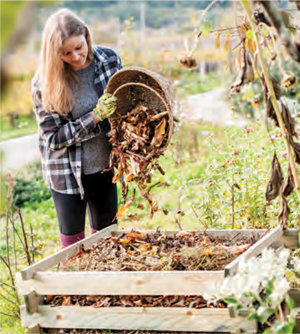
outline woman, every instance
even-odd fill
[[[32,96],[39,129],[39,146],[42,158],[43,172],[46,184],[50,187],[59,222],[61,247],[66,247],[84,238],[86,210],[88,210],[89,219],[92,233],[112,224],[117,211],[117,192],[116,185],[112,183],[112,172],[100,173],[109,166],[110,145],[106,134],[109,129],[108,119],[116,109],[116,98],[104,92],[109,78],[122,67],[120,58],[114,51],[108,48],[93,45],[89,29],[79,18],[67,9],[62,9],[51,16],[46,22],[43,33],[41,65],[32,82]]]

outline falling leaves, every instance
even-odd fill
[[[157,169],[162,175],[166,175],[161,166],[157,163],[157,159],[162,155],[166,149],[168,138],[171,128],[168,112],[149,108],[138,102],[135,107],[129,112],[123,115],[116,115],[111,122],[112,128],[108,135],[109,141],[113,146],[110,157],[110,167],[105,171],[113,169],[114,173],[113,182],[121,181],[123,175],[125,180],[122,183],[122,196],[124,203],[120,205],[117,215],[117,218],[123,217],[132,201],[125,202],[128,192],[128,185],[125,183],[134,183],[140,191],[140,194],[143,199],[147,200],[150,206],[150,218],[158,210],[158,206],[153,204],[153,200],[150,191],[154,186],[154,184],[147,189],[147,184],[151,184],[153,172]],[[128,218],[136,220],[137,217],[129,215]]]
[[[280,189],[282,185],[283,180],[283,176],[281,168],[279,161],[275,152],[274,153],[270,174],[269,182],[268,182],[266,190],[265,195],[267,202],[269,202],[276,198],[280,193]]]

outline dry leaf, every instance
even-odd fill
[[[208,249],[204,251],[204,255],[208,256],[212,254],[212,249]]]
[[[178,214],[180,214],[180,216],[184,216],[185,214],[182,210],[178,210],[177,213]]]
[[[225,51],[229,52],[227,51],[229,51],[230,39],[230,33],[227,33],[227,36],[226,41],[224,47]]]
[[[294,136],[298,134],[296,132],[295,129],[295,122],[294,118],[292,118],[289,110],[287,106],[281,101],[282,111],[282,117],[286,128],[290,136]]]
[[[50,302],[54,299],[55,295],[48,295],[45,297],[45,301],[47,302]]]
[[[300,144],[296,142],[295,143],[293,139],[290,135],[289,137],[289,141],[291,145],[294,152],[295,160],[297,164],[300,164]]]
[[[140,202],[137,206],[137,208],[141,209],[142,210],[146,209],[145,208],[145,205],[141,203]]]
[[[71,304],[71,297],[69,296],[64,296],[63,299],[62,305],[65,306],[70,306]]]
[[[163,182],[165,183],[161,183],[160,185],[157,186],[160,187],[168,187],[171,185],[167,182]]]
[[[140,245],[139,248],[140,249],[148,250],[152,248],[152,247],[151,243],[145,243],[147,244]]]
[[[235,81],[232,85],[231,87],[230,96],[240,92],[244,84],[251,83],[254,79],[254,72],[253,67],[251,63],[251,61],[246,52],[245,44],[245,40],[244,38],[241,48],[241,54],[240,52],[241,58],[240,57],[241,64],[241,68]]]
[[[215,43],[216,48],[220,48],[220,37],[221,35],[219,31],[218,30],[216,38]]]
[[[231,61],[229,60],[226,66],[225,70],[228,71]]]
[[[132,220],[137,221],[141,220],[137,217],[137,213],[134,214],[128,214],[127,217]]]
[[[290,163],[288,169],[288,174],[283,184],[281,189],[281,193],[286,197],[290,195],[295,188],[295,182],[293,174],[291,168]]]
[[[268,182],[266,190],[265,195],[267,202],[269,202],[276,198],[280,193],[280,189],[282,185],[283,181],[283,176],[280,164],[277,157],[275,151],[274,153],[270,174],[269,182]]]
[[[121,204],[119,207],[118,211],[116,215],[117,220],[118,219],[123,216],[126,212],[129,206],[133,203],[135,196],[135,188],[131,197],[129,199],[125,204]]]
[[[285,230],[287,229],[288,219],[290,213],[290,209],[287,203],[287,201],[284,196],[281,195],[281,200],[282,198],[281,205],[281,209],[278,218],[279,223],[282,229]]]
[[[95,302],[100,298],[102,297],[98,295],[89,295],[86,297],[87,301]]]

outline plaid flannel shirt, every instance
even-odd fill
[[[83,198],[84,192],[81,180],[82,166],[82,147],[81,143],[94,137],[100,134],[101,130],[100,123],[96,124],[95,123],[90,112],[75,120],[70,117],[63,117],[55,112],[48,113],[44,111],[42,100],[41,88],[38,70],[32,81],[32,98],[35,112],[38,124],[39,134],[39,145],[42,161],[43,176],[47,186],[58,192],[68,194],[80,194]],[[113,74],[122,68],[121,58],[111,49],[100,46],[93,47],[95,62],[95,75],[94,84],[99,97],[103,94],[103,92],[107,85],[108,81]]]

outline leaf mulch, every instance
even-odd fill
[[[214,237],[203,231],[195,231],[189,232],[181,231],[170,236],[166,236],[158,230],[154,232],[141,232],[133,229],[131,232],[123,233],[118,236],[109,236],[102,239],[85,252],[85,254],[74,262],[69,262],[67,266],[64,270],[75,271],[160,271],[187,270],[191,271],[200,270],[212,271],[217,270],[222,270],[238,256],[248,249],[253,244],[258,240],[255,237],[249,238],[244,237],[238,240],[235,238],[230,239],[222,237]]]
[[[223,237],[214,237],[203,231],[195,231],[189,232],[181,231],[169,236],[164,235],[158,230],[154,232],[144,232],[133,230],[117,236],[109,236],[102,239],[88,250],[81,257],[77,257],[62,270],[75,271],[147,271],[158,270],[162,271],[179,270],[223,270],[225,266],[245,251],[258,240],[254,235],[250,238],[243,237],[237,240],[238,235],[230,239]],[[81,307],[90,306],[97,308],[104,307],[165,307],[206,308],[227,308],[225,301],[210,302],[198,295],[179,296],[163,295],[157,296],[131,295],[119,296],[103,295],[49,295],[44,298],[44,303],[53,306],[67,306],[72,305]],[[80,329],[43,329],[44,333],[75,334],[79,333],[86,334],[98,334],[102,333],[121,334],[132,334],[187,333],[183,332],[142,331],[138,330],[120,331]]]
[[[180,334],[191,334],[195,333],[200,334],[207,334],[207,332],[187,332],[161,331],[154,331],[126,330],[113,330],[115,331],[108,330],[86,329],[60,329],[46,328],[42,328],[42,333],[49,334]],[[211,334],[231,334],[228,332],[208,332]]]
[[[204,232],[187,232],[181,231],[170,236],[164,235],[159,231],[144,233],[133,230],[131,232],[123,233],[118,236],[109,236],[102,239],[88,250],[81,256],[69,261],[62,270],[67,271],[167,271],[178,270],[182,271],[221,270],[238,256],[248,249],[251,245],[257,241],[256,237],[238,239],[234,238],[229,240],[223,237],[213,237]],[[210,307],[219,308],[225,308],[226,304],[221,301],[213,305],[200,296],[109,296],[91,295],[87,296],[49,295],[45,297],[45,303],[55,306],[67,305],[102,307],[175,307],[204,308]]]
[[[127,202],[128,188],[127,182],[134,182],[140,191],[140,196],[150,204],[150,218],[152,218],[155,212],[159,209],[156,202],[153,199],[150,192],[153,187],[159,185],[160,183],[153,185],[147,189],[147,184],[151,184],[153,172],[157,169],[162,175],[166,174],[156,160],[163,154],[166,149],[170,127],[169,116],[167,111],[163,112],[159,110],[149,108],[139,103],[129,112],[124,115],[119,115],[114,118],[111,131],[107,134],[112,145],[112,150],[110,156],[110,167],[106,170],[114,170],[113,182],[121,181],[123,175],[122,186],[122,196],[123,204],[120,205],[116,218],[119,218],[124,215],[127,209],[132,203],[134,199],[135,192]]]

